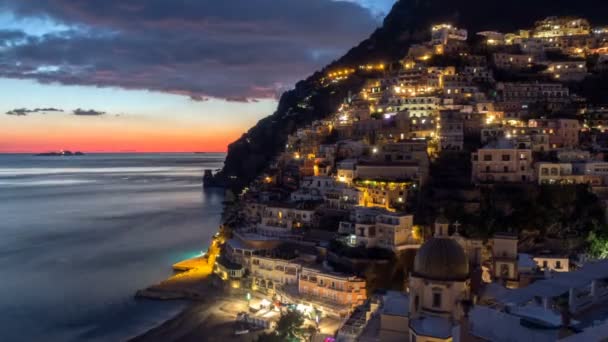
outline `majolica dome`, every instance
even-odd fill
[[[413,276],[434,280],[447,281],[461,281],[466,280],[469,276],[469,266],[468,259],[463,249],[455,240],[448,238],[432,238],[424,243],[415,256]]]

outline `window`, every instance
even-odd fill
[[[560,269],[562,268],[561,261],[559,261],[559,260],[555,262],[555,269]]]
[[[504,166],[503,169],[503,171],[506,172],[504,173],[509,172],[509,170],[508,166]]]
[[[543,267],[545,270],[548,266],[548,262],[549,261],[545,260],[543,262]]]
[[[492,156],[491,154],[488,154],[484,155],[484,161],[492,161]]]
[[[510,161],[510,155],[506,154],[503,154],[502,157],[502,161]]]
[[[438,308],[442,307],[441,306],[441,293],[436,292],[434,293],[433,294],[433,304],[432,302],[433,307]]]
[[[486,166],[486,171],[487,173],[491,172],[490,166]]]
[[[418,311],[419,309],[419,297],[417,294],[414,299],[414,311]]]

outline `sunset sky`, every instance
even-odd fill
[[[329,0],[234,0],[230,1],[152,0],[117,0],[95,1],[59,0],[39,1],[2,0],[0,7],[0,152],[34,152],[70,149],[88,152],[222,151],[258,120],[274,111],[277,97],[297,81],[339,56],[373,31],[392,4],[392,0],[333,1]]]

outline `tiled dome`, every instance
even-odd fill
[[[455,240],[448,238],[432,238],[423,244],[417,253],[415,258],[413,275],[422,278],[446,281],[459,281],[466,280],[469,276],[469,266],[468,259],[463,249]]]

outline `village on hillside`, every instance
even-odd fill
[[[247,297],[251,311],[239,315],[240,320],[268,328],[277,325],[256,312],[299,312],[320,341],[596,341],[608,337],[608,240],[606,208],[608,201],[608,99],[594,98],[595,79],[608,71],[608,27],[597,27],[583,18],[548,17],[516,32],[473,32],[442,22],[429,28],[430,40],[411,46],[403,60],[371,60],[366,64],[329,68],[319,80],[318,89],[328,88],[354,77],[365,79],[362,91],[350,93],[333,115],[296,130],[265,172],[241,192],[228,197],[220,238],[222,243],[213,271],[227,292]],[[304,99],[297,107],[305,108],[314,105]]]

